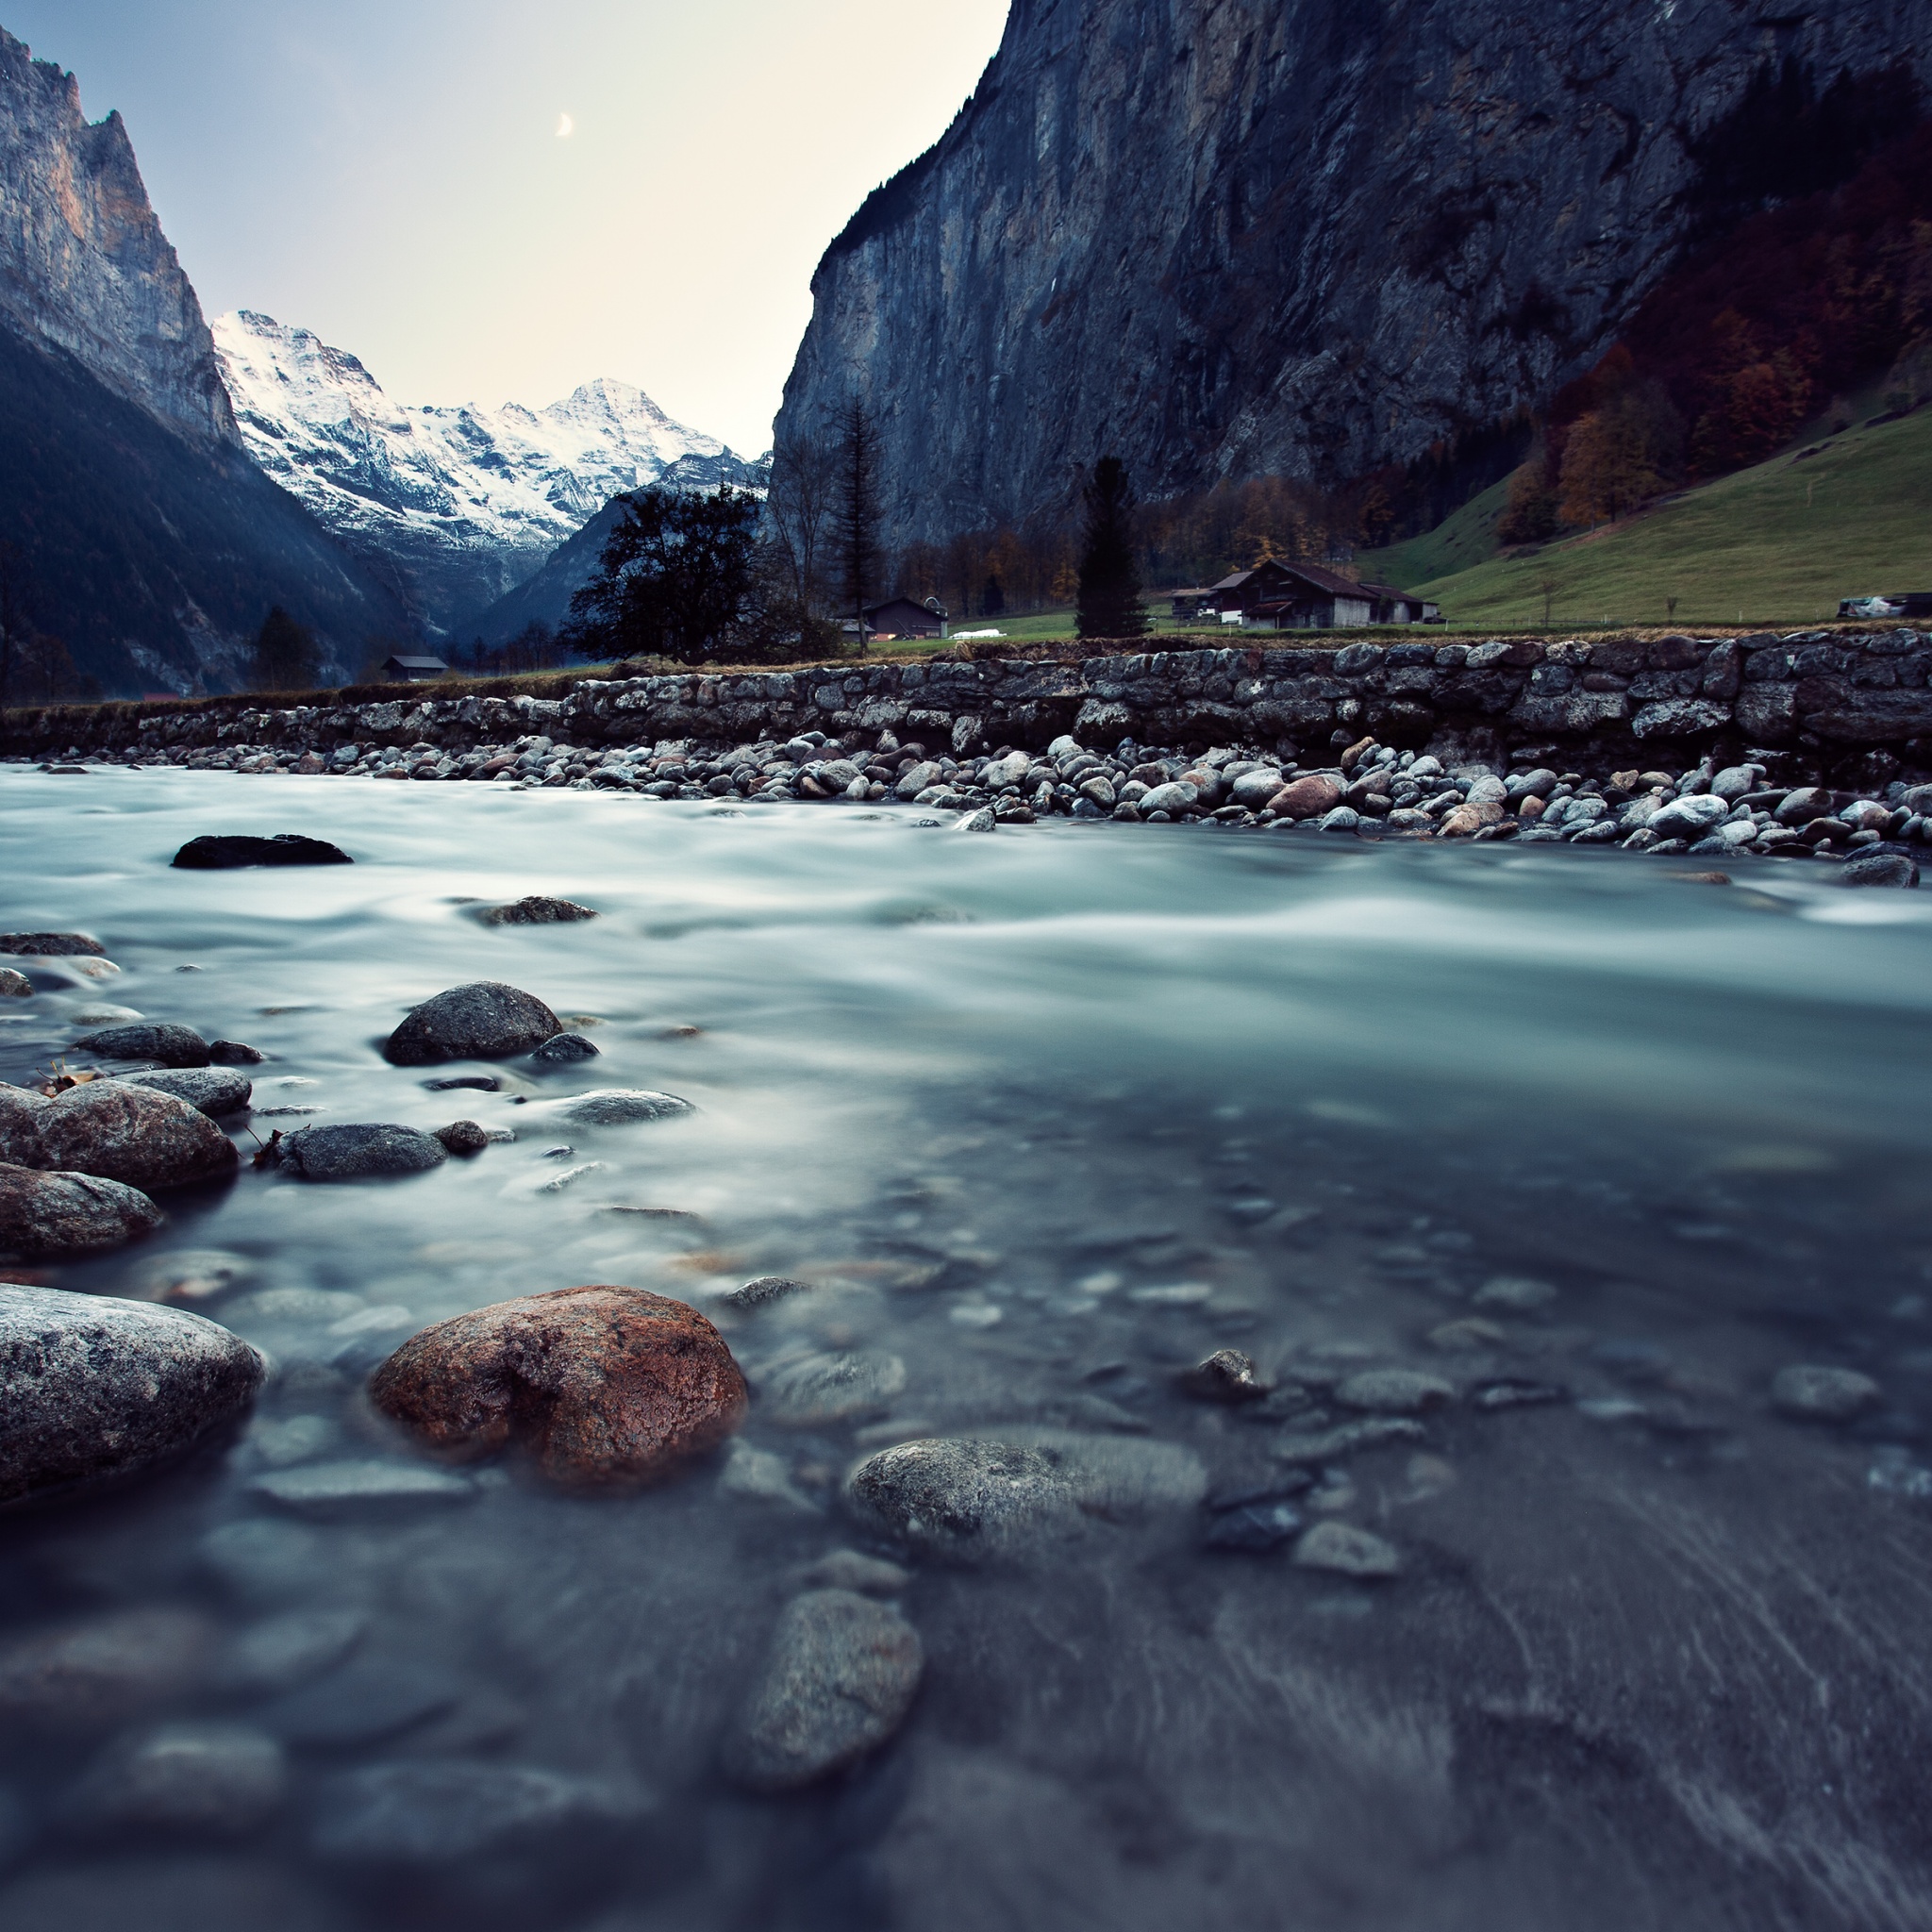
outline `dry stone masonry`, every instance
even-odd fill
[[[646,798],[895,800],[960,812],[976,829],[1054,814],[1129,820],[1212,818],[1224,824],[1308,823],[1370,834],[1583,840],[1676,850],[1795,849],[1840,856],[1856,845],[1918,843],[1932,769],[1932,634],[1902,630],[1728,636],[1333,643],[1109,654],[1072,662],[1010,658],[588,679],[556,698],[425,692],[342,706],[64,708],[15,715],[8,751],[56,763],[92,759],[264,774],[281,772],[622,791]]]

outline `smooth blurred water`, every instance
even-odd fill
[[[975,837],[862,807],[715,808],[576,792],[123,772],[75,777],[0,773],[5,927],[93,932],[120,973],[37,970],[38,994],[0,1012],[0,1077],[44,1072],[105,1005],[257,1045],[254,1136],[315,1121],[477,1122],[518,1138],[409,1181],[322,1188],[248,1170],[225,1194],[175,1202],[160,1241],[51,1277],[90,1292],[154,1293],[177,1252],[220,1250],[234,1279],[197,1306],[270,1351],[278,1372],[248,1433],[129,1495],[7,1526],[0,1616],[12,1635],[133,1607],[188,1607],[229,1648],[265,1618],[334,1606],[362,1620],[348,1665],[442,1697],[378,1736],[321,1741],[217,1672],[158,1710],[284,1727],[295,1779],[282,1813],[235,1842],[61,1823],[100,1733],[13,1738],[7,1772],[25,1824],[0,1926],[133,1923],[373,1926],[477,1921],[618,1932],[653,1927],[1932,1925],[1920,1767],[1932,1694],[1921,1633],[1932,1600],[1921,1429],[1932,1370],[1932,1239],[1923,1181],[1932,902],[1838,887],[1824,867],[1740,861],[1725,888],[1635,855],[1058,823]],[[825,1791],[747,1798],[719,1771],[719,1743],[802,1565],[859,1541],[837,1496],[845,1467],[884,1440],[1032,1424],[1187,1444],[1220,1488],[1270,1470],[1280,1425],[1190,1399],[1174,1372],[1227,1344],[1314,1385],[1363,1362],[1560,1386],[1563,1401],[1500,1413],[1456,1402],[1414,1441],[1338,1460],[1314,1507],[1393,1541],[1406,1571],[1379,1587],[1206,1548],[1199,1511],[1103,1534],[1073,1558],[994,1573],[921,1569],[903,1601],[929,1659],[919,1703],[892,1746]],[[512,1295],[596,1280],[649,1287],[715,1311],[755,1383],[801,1352],[885,1351],[906,1364],[904,1390],[837,1424],[782,1427],[757,1403],[744,1440],[782,1460],[791,1500],[735,1492],[710,1468],[637,1498],[559,1498],[508,1463],[463,1505],[392,1517],[290,1518],[248,1485],[268,1467],[413,1454],[359,1396],[367,1367],[426,1321]],[[532,1850],[515,1871],[347,1874],[314,1849],[317,1795],[347,1767],[431,1757],[543,1766],[646,1790],[654,1809],[603,1865]],[[601,1058],[552,1073],[510,1062],[500,1093],[436,1092],[377,1050],[409,1005],[472,978],[510,980],[591,1033]],[[1798,1427],[1768,1410],[1769,1376],[1793,1360],[1855,1366],[1880,1379],[1886,1407],[1849,1431]],[[195,833],[291,830],[336,840],[354,867],[198,874],[166,862]],[[662,1087],[697,1104],[691,1117],[598,1132],[553,1120],[548,1101],[596,1087]],[[581,899],[601,917],[570,926],[488,928],[475,909],[532,891]],[[814,1294],[734,1318],[713,1297],[760,1273],[811,1280]],[[1493,1276],[1536,1276],[1558,1291],[1534,1313],[1476,1301]]]

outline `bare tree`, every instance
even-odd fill
[[[18,545],[9,540],[0,540],[0,711],[4,711],[13,701],[17,652],[25,641],[25,622],[21,605],[22,556]]]
[[[824,604],[826,528],[833,515],[840,465],[830,436],[822,431],[817,437],[796,436],[774,450],[767,506],[772,524],[787,560],[791,591],[800,608],[810,613]]]

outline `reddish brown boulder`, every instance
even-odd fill
[[[376,1404],[437,1448],[467,1457],[482,1456],[520,1440],[550,1479],[578,1489],[648,1484],[727,1439],[742,1422],[747,1401],[745,1379],[713,1324],[690,1307],[646,1291],[616,1286],[585,1286],[513,1299],[439,1323],[406,1341],[373,1375],[370,1391]]]
[[[1324,774],[1308,774],[1296,779],[1275,793],[1270,803],[1277,815],[1299,820],[1324,814],[1341,802],[1343,789],[1336,780]]]
[[[176,1095],[116,1081],[95,1080],[67,1090],[32,1114],[40,1143],[39,1157],[27,1164],[100,1177],[149,1191],[224,1178],[235,1173],[239,1159],[234,1145],[211,1119]]]

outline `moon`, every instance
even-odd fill
[[[560,140],[570,138],[574,132],[574,120],[571,113],[561,111],[556,132],[556,138]]]

